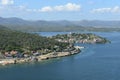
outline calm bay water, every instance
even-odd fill
[[[81,53],[76,55],[60,58],[53,59],[44,61],[37,63],[30,63],[32,64],[27,63],[23,64],[11,65],[3,67],[0,67],[0,80],[120,80],[120,33],[118,32],[103,32],[99,33],[95,32],[94,33],[102,36],[107,38],[113,42],[110,44],[74,44],[76,45],[85,46],[85,50],[84,48]],[[59,33],[62,34],[64,34],[64,32],[49,32],[51,33],[46,32],[42,32],[41,35],[48,36],[55,35]]]

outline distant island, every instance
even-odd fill
[[[102,37],[98,36],[94,34],[88,33],[90,34],[81,34],[75,33],[65,34],[61,35],[59,34],[55,36],[49,37],[44,37],[37,34],[30,33],[18,31],[11,30],[3,26],[0,26],[0,63],[1,65],[12,64],[22,63],[24,62],[39,61],[54,58],[67,56],[79,53],[81,52],[81,48],[85,48],[84,47],[78,46],[74,46],[74,43],[78,43],[76,42],[83,43],[105,43],[109,42],[108,40]]]

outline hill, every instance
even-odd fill
[[[0,17],[0,25],[2,25],[14,30],[25,31],[34,31],[32,32],[39,31],[77,31],[75,30],[84,31],[120,31],[120,21],[102,21],[96,20],[90,21],[86,20],[78,21],[69,21],[65,20],[57,21],[51,21],[39,20],[35,21],[25,20],[18,18],[14,17],[10,18],[4,18]]]
[[[15,50],[13,51],[25,52],[23,53],[28,52],[41,50],[45,51],[43,50],[53,51],[55,46],[58,46],[59,48],[58,50],[60,51],[67,47],[69,44],[67,43],[62,43],[49,38],[44,37],[40,36],[37,34],[32,34],[23,32],[10,30],[8,29],[4,29],[4,27],[0,26],[0,52],[2,53],[11,51]]]
[[[120,21],[109,21],[95,20],[83,20],[79,21],[73,21],[74,24],[84,26],[90,27],[103,28],[120,28]]]
[[[11,30],[6,27],[2,25],[0,25],[0,30]]]

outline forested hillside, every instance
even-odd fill
[[[10,30],[2,26],[0,26],[0,51],[8,51],[15,50],[21,52],[29,51],[44,50],[46,49],[51,50],[53,51],[55,46],[59,47],[59,50],[61,50],[67,47],[68,45],[68,43],[63,43],[55,41],[55,40],[40,36],[37,34],[33,34],[22,32]]]
[[[23,31],[32,32],[30,31],[35,32],[44,31],[48,32],[53,31],[120,31],[120,21],[102,21],[96,20],[90,21],[86,20],[78,21],[69,21],[65,20],[55,21],[50,21],[40,20],[34,21],[26,20],[14,17],[10,18],[4,18],[0,17],[0,25],[6,26],[7,27],[13,30]]]

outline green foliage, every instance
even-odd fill
[[[40,36],[36,34],[32,34],[23,32],[14,31],[10,30],[6,30],[0,29],[0,51],[10,51],[15,50],[21,52],[31,51],[35,51],[44,49],[48,49],[52,51],[53,49],[54,51],[54,46],[58,46],[60,49],[64,49],[65,48],[69,45],[68,43],[64,43],[56,41],[52,39]]]

